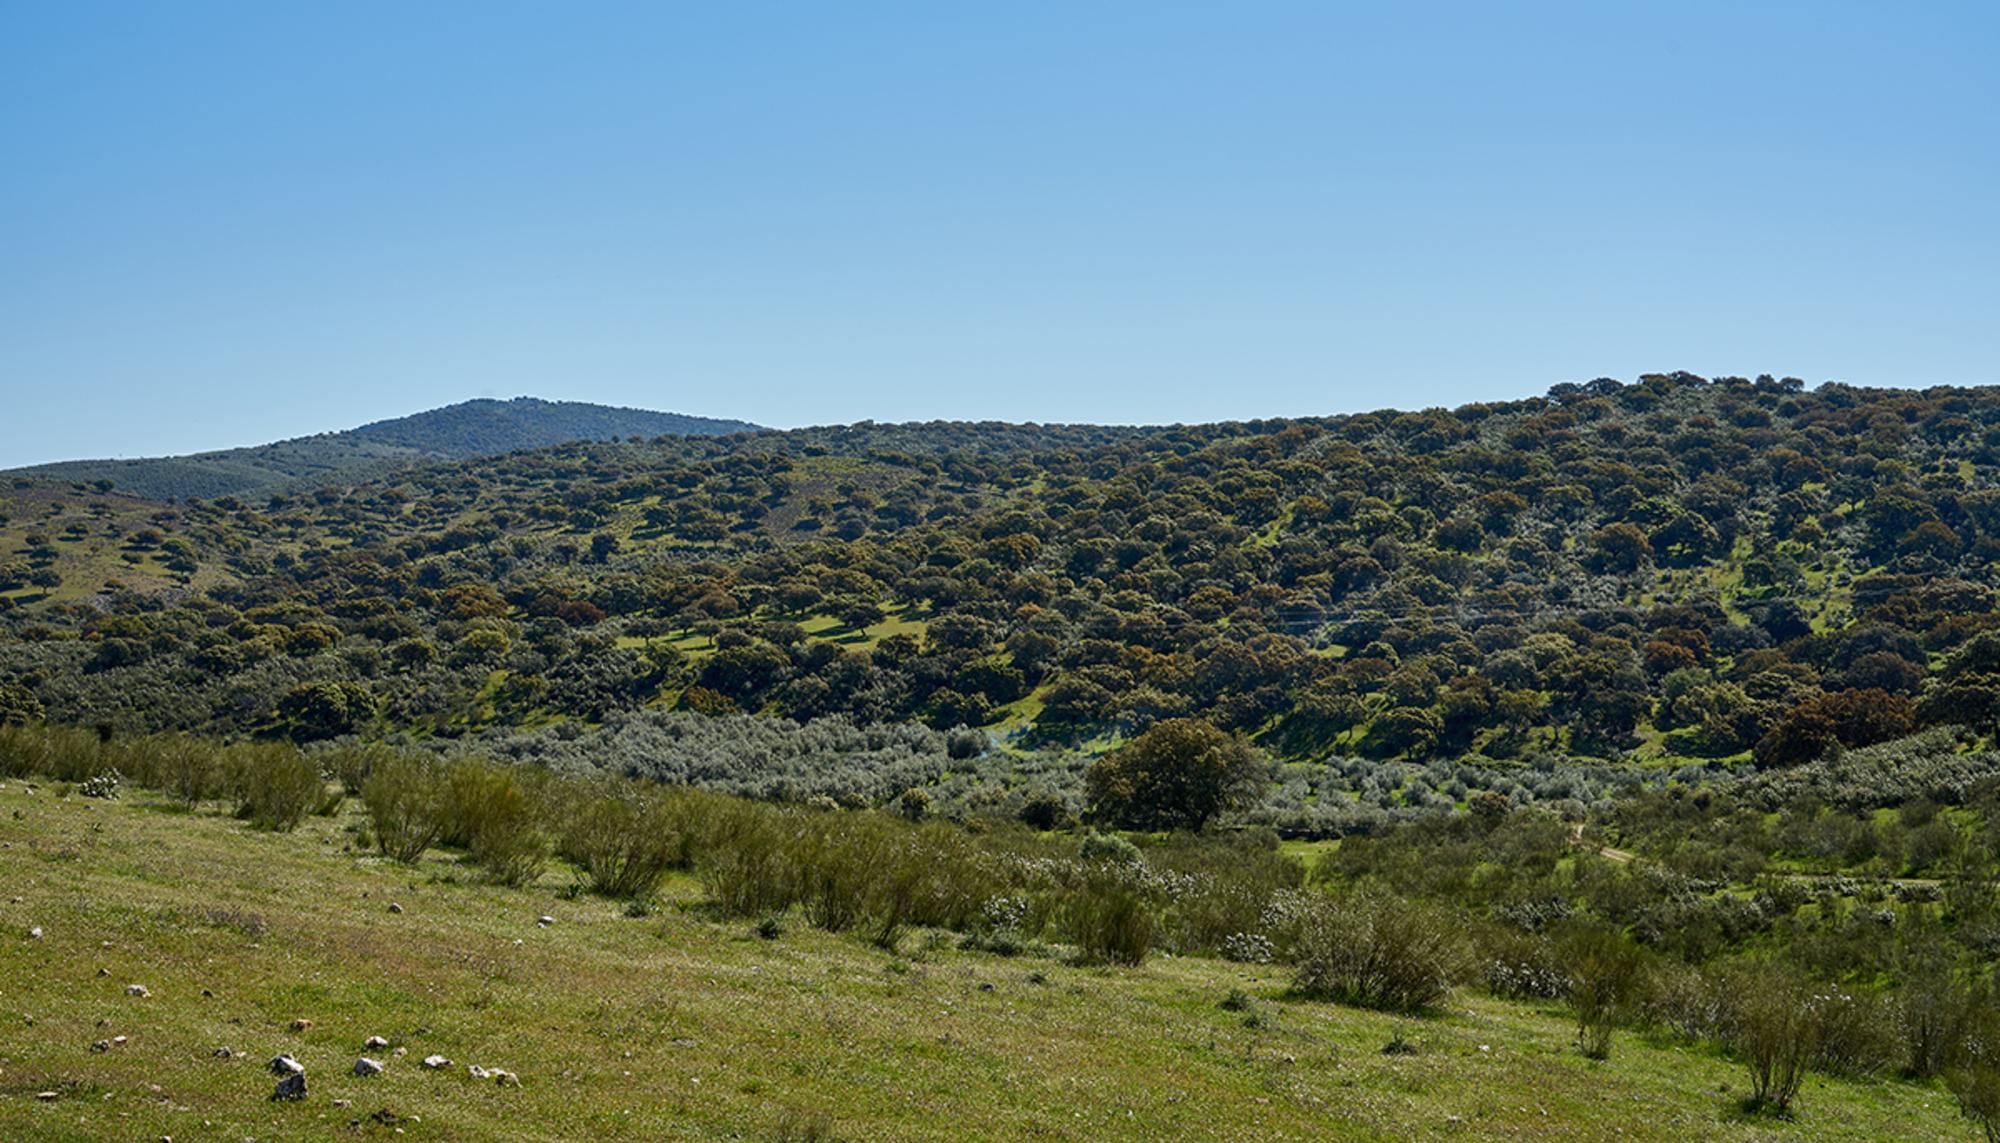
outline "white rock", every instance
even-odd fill
[[[538,927],[549,927],[556,923],[556,919],[552,916],[548,915],[543,915],[537,918]]]
[[[151,996],[149,989],[143,984],[129,984],[125,990],[127,995],[139,998],[146,998]]]
[[[519,1086],[520,1082],[518,1076],[510,1071],[495,1068],[490,1070],[490,1075],[496,1083],[502,1086]]]
[[[370,1050],[378,1050],[387,1048],[391,1045],[387,1039],[378,1035],[369,1037],[364,1043],[364,1048]]]
[[[425,1068],[435,1070],[446,1068],[450,1066],[451,1062],[448,1058],[441,1055],[433,1054],[425,1058],[422,1063]]]
[[[469,1076],[474,1079],[483,1079],[488,1078],[489,1073],[486,1069],[476,1064],[470,1064],[467,1069]]]
[[[272,1074],[280,1076],[301,1075],[306,1071],[303,1065],[288,1053],[273,1058],[268,1066]]]
[[[353,1074],[358,1077],[368,1077],[380,1075],[384,1069],[382,1062],[363,1056],[357,1059],[353,1067]]]
[[[43,928],[39,926],[35,926],[30,929],[28,933],[29,938],[38,940],[43,938],[45,934]]]

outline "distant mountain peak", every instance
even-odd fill
[[[126,460],[83,460],[52,463],[13,470],[15,474],[86,483],[108,481],[117,490],[150,500],[259,493],[317,481],[366,479],[388,468],[415,462],[472,458],[579,441],[630,437],[717,436],[761,430],[753,423],[520,395],[512,399],[478,398],[350,429],[239,448],[180,456]]]

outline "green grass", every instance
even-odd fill
[[[1740,1117],[1744,1072],[1711,1052],[1620,1037],[1607,1064],[1581,1059],[1561,1013],[1461,993],[1441,1016],[1417,1021],[1286,998],[1284,970],[1160,956],[1138,970],[1080,969],[1052,960],[931,949],[917,933],[897,956],[793,923],[775,942],[709,918],[690,879],[675,880],[651,917],[626,917],[623,903],[563,896],[563,870],[522,891],[486,886],[448,855],[407,870],[353,849],[352,810],[283,835],[256,832],[211,810],[187,815],[144,793],[98,804],[5,782],[0,800],[0,1140],[391,1138],[394,1130],[366,1118],[388,1107],[409,1139],[775,1139],[819,1119],[843,1139],[1948,1139],[1973,1137],[1938,1087],[1810,1079],[1793,1122]],[[288,1050],[308,1065],[312,1094],[301,1104],[272,1104],[264,1061]],[[375,1080],[347,1074],[371,1034],[408,1048]],[[519,1073],[519,1089],[471,1079],[467,1063]],[[1384,1056],[1379,1049],[1398,1031],[1420,1047],[1414,1056]],[[1237,987],[1250,995],[1254,1021],[1217,1003]],[[435,1052],[453,1059],[451,1071],[425,1072],[415,1061]],[[97,1054],[90,1043],[117,1035],[129,1042]],[[223,1044],[246,1055],[214,1059]]]

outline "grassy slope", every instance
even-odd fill
[[[1744,1121],[1732,1110],[1743,1073],[1712,1054],[1621,1039],[1609,1064],[1581,1060],[1559,1014],[1466,996],[1445,1017],[1416,1023],[1332,1006],[1282,1001],[1284,974],[1205,960],[1157,958],[1140,970],[1090,969],[947,950],[897,957],[797,926],[775,943],[705,918],[692,883],[672,884],[664,913],[634,920],[613,902],[561,899],[562,871],[525,891],[481,886],[440,856],[411,871],[347,851],[351,818],[311,820],[294,836],[259,834],[209,811],[189,816],[143,794],[98,804],[6,782],[0,800],[0,1139],[286,1139],[331,1136],[380,1107],[394,1108],[409,1139],[775,1138],[817,1113],[843,1138],[1859,1139],[1972,1137],[1937,1087],[1809,1080],[1796,1122]],[[304,1104],[269,1104],[265,1059],[290,1050],[309,1066],[313,1094]],[[347,1075],[363,1039],[379,1033],[409,1048],[378,1080]],[[508,1067],[524,1079],[518,1090],[469,1079],[463,1064]],[[1252,994],[1262,1028],[1215,1004],[1234,986]],[[1423,1047],[1415,1057],[1379,1054],[1398,1027]],[[450,1073],[423,1072],[415,1060],[436,1051],[458,1062]],[[119,1035],[130,1043],[95,1055],[90,1042]],[[303,1035],[287,1030],[295,1016],[315,1021]],[[134,981],[152,989],[146,1000],[124,994]],[[363,1118],[360,1135],[392,1134]],[[247,1058],[211,1058],[226,1043]]]

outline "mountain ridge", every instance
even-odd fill
[[[751,422],[573,401],[551,401],[524,395],[510,399],[478,398],[402,416],[368,422],[360,426],[248,446],[178,455],[125,459],[100,458],[52,462],[4,470],[6,475],[101,485],[142,499],[165,500],[276,492],[332,479],[366,480],[412,463],[473,458],[577,441],[599,441],[621,437],[722,436],[763,430]]]

